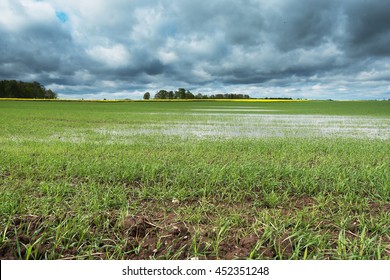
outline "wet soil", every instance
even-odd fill
[[[145,202],[145,206],[141,212],[123,217],[116,212],[108,212],[102,215],[96,220],[91,218],[89,224],[90,236],[102,236],[101,241],[95,245],[93,252],[86,253],[77,245],[68,245],[81,243],[87,245],[95,240],[90,237],[78,242],[82,237],[76,234],[72,236],[67,245],[62,245],[56,238],[53,230],[63,221],[59,218],[31,215],[17,215],[13,217],[6,230],[5,241],[0,244],[0,259],[110,259],[118,256],[125,259],[143,260],[154,259],[246,259],[250,258],[271,259],[289,259],[293,255],[299,241],[295,239],[292,229],[287,229],[270,237],[260,227],[256,230],[247,230],[256,221],[249,216],[238,226],[229,227],[225,233],[220,234],[220,228],[216,228],[213,220],[217,218],[211,214],[199,222],[190,222],[184,217],[168,207],[163,206],[159,209],[153,208],[150,202]],[[308,196],[297,196],[292,199],[289,208],[278,208],[274,209],[283,216],[292,215],[305,207],[309,208],[316,204],[315,200]],[[336,250],[340,230],[333,225],[324,223],[318,229],[329,235],[329,250]],[[360,238],[359,232],[360,228],[358,221],[351,221],[345,232],[346,238],[351,240]],[[389,204],[382,205],[371,203],[372,215],[389,212]],[[383,243],[390,244],[390,240],[382,239]],[[317,248],[308,247],[309,253]],[[33,245],[32,253],[27,250]],[[245,218],[245,205],[242,209]]]

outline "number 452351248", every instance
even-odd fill
[[[222,275],[245,275],[252,276],[250,275],[257,276],[265,276],[269,275],[269,268],[267,267],[219,267],[215,270],[215,274]]]

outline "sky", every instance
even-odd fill
[[[238,93],[247,94],[253,97],[285,97],[315,99],[390,99],[390,0],[176,0],[0,0],[0,80],[37,81],[58,93],[60,98],[109,99],[140,99],[147,90],[153,95],[160,89],[171,90],[185,88],[196,94]]]

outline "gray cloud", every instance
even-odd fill
[[[390,53],[390,48],[388,47],[390,44],[390,19],[387,12],[390,10],[390,2],[386,1],[369,1],[369,2],[360,0],[357,4],[349,6],[346,15],[348,18],[347,26],[348,32],[347,38],[349,39],[349,46],[351,53],[361,56],[373,55],[380,56],[388,56]]]
[[[390,62],[390,20],[386,12],[390,10],[389,1],[375,0],[371,1],[357,0],[338,1],[334,0],[279,0],[275,1],[255,0],[227,1],[218,0],[208,1],[175,0],[171,1],[79,0],[62,1],[58,0],[30,0],[18,1],[4,0],[0,5],[0,79],[37,80],[59,92],[61,97],[140,98],[143,91],[155,91],[162,88],[170,89],[185,87],[197,92],[209,93],[228,92],[241,92],[255,97],[268,96],[284,96],[289,94],[293,97],[350,99],[389,98]],[[66,20],[56,17],[60,13],[66,15]]]

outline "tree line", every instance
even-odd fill
[[[219,94],[211,95],[207,95],[200,93],[196,94],[196,95],[191,92],[190,91],[183,88],[180,88],[176,91],[159,90],[154,96],[154,99],[248,99],[251,97],[248,95],[231,93]],[[144,95],[144,99],[148,101],[151,97],[151,94],[147,91]]]
[[[48,90],[42,85],[36,81],[32,82],[25,82],[13,80],[2,80],[0,83],[0,98],[28,98],[51,99],[56,99],[58,94],[49,89]]]

